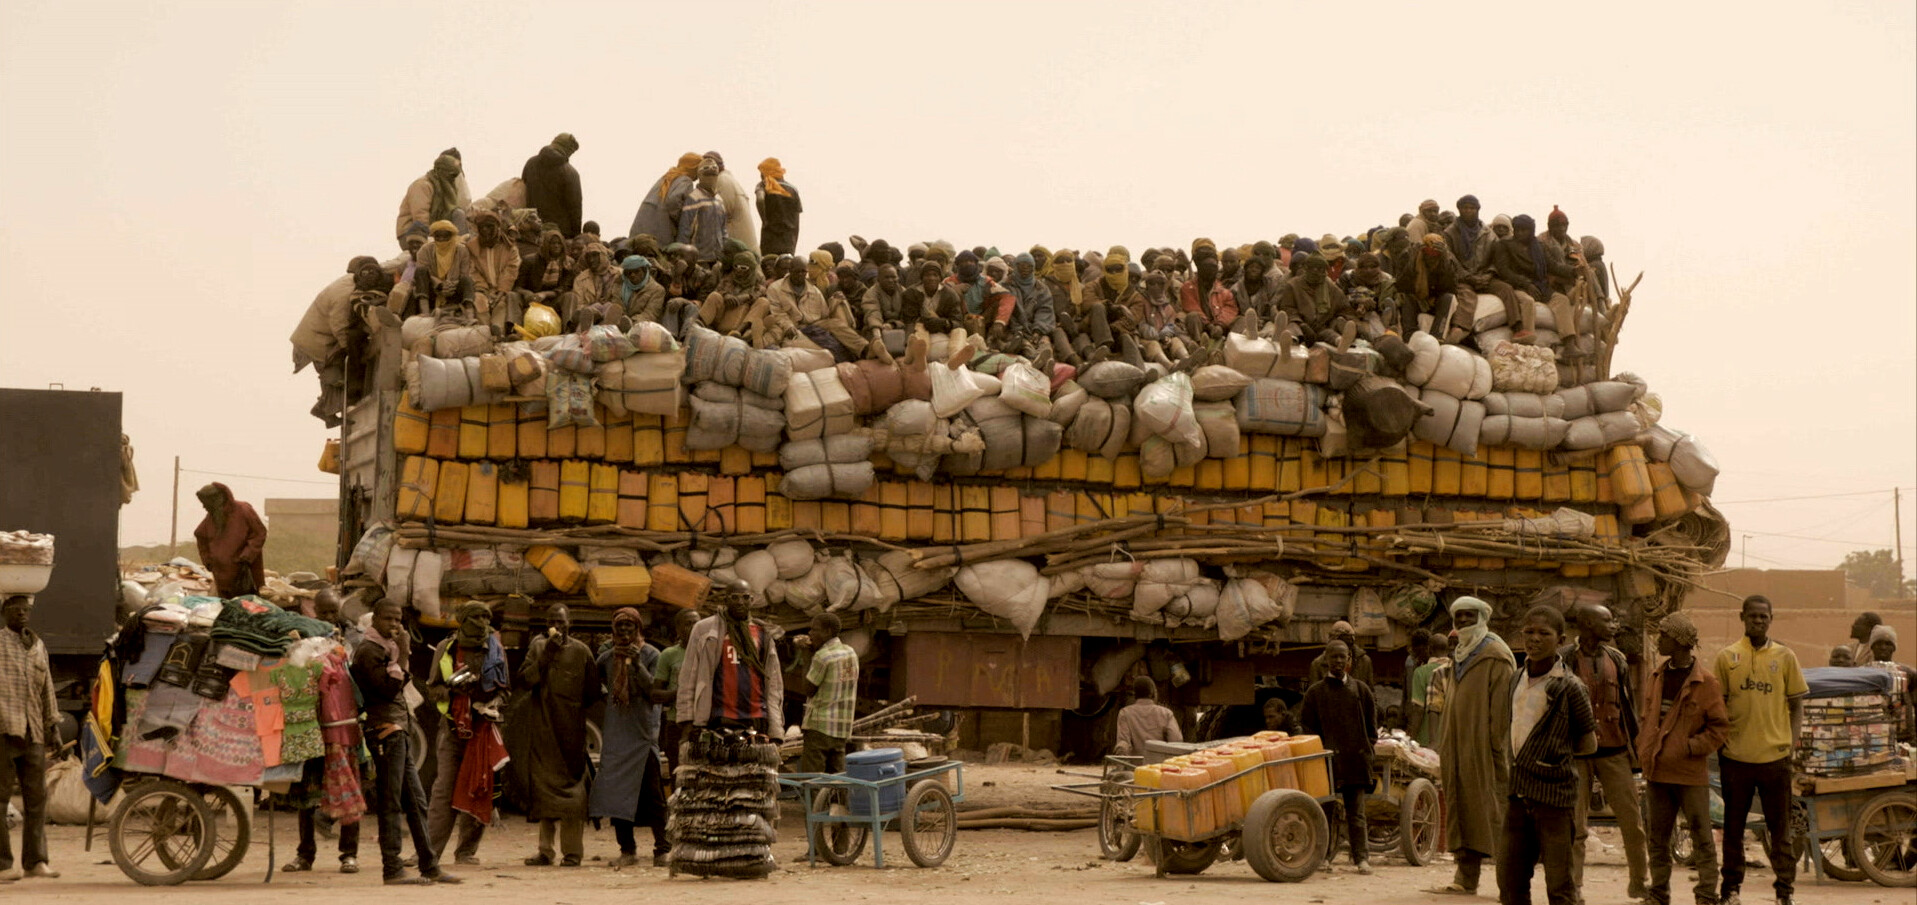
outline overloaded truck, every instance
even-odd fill
[[[863,696],[975,711],[967,746],[1002,741],[1087,751],[1125,676],[1144,669],[1177,704],[1254,704],[1276,677],[1302,677],[1336,621],[1351,621],[1382,682],[1401,680],[1408,633],[1445,622],[1444,606],[1463,593],[1491,601],[1503,628],[1534,602],[1610,604],[1630,649],[1728,549],[1728,527],[1707,501],[1718,467],[1696,439],[1664,425],[1662,401],[1636,376],[1611,374],[1611,354],[1629,301],[1597,299],[1586,284],[1571,304],[1537,305],[1536,340],[1514,343],[1497,298],[1487,294],[1422,331],[1342,344],[1298,343],[1271,330],[1225,335],[1211,364],[1177,371],[1111,358],[1086,367],[1039,369],[963,335],[884,336],[896,360],[841,362],[802,339],[766,350],[697,325],[530,329],[510,343],[459,317],[368,317],[366,393],[346,410],[339,443],[342,577],[362,604],[375,595],[400,600],[429,634],[446,628],[458,602],[489,603],[510,646],[523,645],[555,602],[591,631],[622,605],[642,608],[658,638],[672,609],[701,607],[710,581],[744,582],[766,619],[792,631],[822,610],[840,613],[863,663]]]
[[[63,711],[84,710],[88,684],[106,641],[116,630],[121,597],[118,558],[118,522],[122,496],[122,395],[116,392],[0,388],[0,532],[20,531],[53,536],[54,566],[43,589],[34,592],[33,630],[45,641],[52,663],[58,700]],[[62,726],[65,738],[74,738],[74,723]]]

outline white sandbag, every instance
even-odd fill
[[[960,568],[953,580],[963,595],[982,611],[1006,620],[1019,630],[1022,637],[1029,638],[1044,610],[1049,583],[1041,577],[1036,566],[1023,560],[1011,559],[972,564]]]
[[[717,450],[738,444],[741,408],[736,400],[729,402],[713,402],[696,394],[688,400],[692,418],[687,428],[684,441],[686,449],[696,451]]]
[[[866,461],[872,454],[872,435],[864,432],[854,432],[826,438],[793,441],[783,444],[779,450],[780,468],[789,471],[812,465],[827,464],[846,464]]]
[[[1280,610],[1263,583],[1243,578],[1234,578],[1227,582],[1220,595],[1216,611],[1216,621],[1220,640],[1233,641],[1246,636],[1254,629],[1279,617]]]
[[[824,612],[828,600],[823,564],[814,564],[805,572],[797,577],[784,580],[784,601],[786,605],[799,610],[809,616],[814,616]]]
[[[1576,451],[1595,450],[1604,447],[1603,431],[1595,415],[1589,415],[1571,420],[1566,435],[1561,444],[1564,449]]]
[[[1071,425],[1078,411],[1090,396],[1075,380],[1068,380],[1057,388],[1054,394],[1050,410],[1047,415],[1047,419],[1064,426]]]
[[[917,568],[913,550],[893,550],[875,557],[861,557],[859,566],[879,588],[882,611],[892,603],[918,599],[937,592],[951,582],[958,570],[957,566],[928,569]]]
[[[1642,387],[1625,381],[1614,380],[1594,382],[1585,386],[1591,397],[1593,413],[1602,413],[1627,411],[1638,398],[1642,391]]]
[[[825,559],[820,566],[826,591],[826,611],[831,612],[856,612],[888,606],[892,601],[882,601],[880,589],[868,574],[859,568],[850,556],[832,556]]]
[[[1482,333],[1502,328],[1507,319],[1507,311],[1503,300],[1497,295],[1487,292],[1476,294],[1476,306],[1472,316],[1471,324],[1473,332]]]
[[[1462,401],[1456,397],[1433,390],[1420,390],[1419,399],[1432,410],[1420,416],[1413,426],[1413,436],[1420,440],[1438,445],[1446,445],[1457,424]]]
[[[1137,582],[1133,592],[1132,615],[1134,619],[1143,619],[1154,615],[1202,581],[1196,561],[1184,558],[1148,560],[1139,565]]]
[[[428,356],[415,356],[404,368],[408,378],[408,394],[414,406],[426,412],[475,405],[474,389],[481,384],[471,378],[463,359],[444,359]]]
[[[1271,378],[1298,381],[1304,380],[1307,364],[1307,353],[1294,347],[1289,337],[1281,337],[1275,340],[1244,336],[1235,332],[1227,335],[1224,353],[1225,366],[1251,379]]]
[[[1498,391],[1537,394],[1553,393],[1558,387],[1558,374],[1555,354],[1547,347],[1506,342],[1493,347],[1487,358],[1492,374],[1493,388]]]
[[[1172,442],[1172,450],[1175,464],[1179,467],[1186,467],[1193,466],[1206,457],[1206,449],[1202,437],[1197,443]]]
[[[1571,423],[1556,417],[1526,417],[1510,415],[1487,415],[1483,421],[1480,433],[1480,444],[1487,446],[1507,445],[1532,450],[1547,450],[1562,445]]]
[[[1037,418],[1047,418],[1052,405],[1050,380],[1025,362],[1014,362],[1000,372],[1001,387],[997,396],[1014,409]]]
[[[477,356],[491,352],[493,347],[493,340],[490,327],[482,324],[439,328],[432,335],[434,356],[443,359],[454,359]]]
[[[833,367],[835,363],[832,353],[815,347],[798,347],[788,346],[777,351],[789,358],[793,375]]]
[[[1488,360],[1478,355],[1470,355],[1473,373],[1469,388],[1464,398],[1475,400],[1480,400],[1491,391],[1494,385],[1493,374]]]
[[[413,592],[413,574],[419,552],[417,549],[400,547],[393,550],[388,562],[384,578],[385,596],[402,607],[410,606]]]
[[[398,537],[391,523],[386,521],[377,521],[370,525],[356,544],[341,575],[345,577],[360,575],[384,576]]]
[[[1132,596],[1138,577],[1139,565],[1136,561],[1127,559],[1114,562],[1092,564],[1079,570],[1084,580],[1085,588],[1095,595],[1107,599],[1122,599]]]
[[[1685,434],[1673,445],[1668,461],[1680,485],[1698,494],[1709,496],[1714,489],[1714,482],[1719,473],[1719,464],[1712,454],[1692,435]]]
[[[1252,378],[1228,366],[1218,365],[1206,365],[1195,370],[1190,379],[1194,401],[1215,402],[1232,400],[1250,383]]]
[[[483,204],[475,205],[475,208],[496,209],[502,206],[509,210],[521,210],[530,206],[527,200],[527,190],[524,178],[515,176],[509,178],[498,185],[480,200]]]
[[[1092,365],[1081,372],[1075,379],[1089,394],[1106,399],[1130,399],[1145,382],[1146,375],[1144,370],[1127,362],[1109,360]]]
[[[791,500],[808,500],[832,497],[851,498],[859,496],[870,488],[875,479],[874,468],[868,460],[854,463],[810,465],[786,472],[780,483],[779,492]]]
[[[1280,379],[1258,379],[1241,392],[1234,403],[1241,432],[1310,437],[1322,436],[1327,428],[1324,415],[1325,391],[1321,386]]]
[[[813,548],[808,542],[801,540],[788,540],[769,545],[765,551],[772,556],[775,563],[778,579],[789,580],[799,578],[812,568],[817,561]]]
[[[1126,441],[1128,437],[1131,424],[1134,417],[1131,406],[1122,402],[1115,401],[1110,405],[1113,423],[1112,432],[1098,452],[1099,456],[1115,460],[1127,449]]]
[[[977,376],[965,364],[953,370],[941,362],[933,361],[927,365],[932,385],[932,404],[934,413],[941,418],[952,418],[986,393],[976,380]]]
[[[1208,628],[1215,624],[1217,611],[1220,603],[1221,590],[1218,584],[1208,579],[1202,579],[1165,605],[1160,611],[1168,626],[1191,625]]]
[[[1483,404],[1475,400],[1463,400],[1460,405],[1457,421],[1450,436],[1443,445],[1467,457],[1476,455],[1480,442],[1479,437],[1482,423],[1485,417]]]
[[[1023,419],[1024,437],[1022,467],[1036,468],[1056,456],[1062,445],[1064,426],[1051,421],[1028,416]]]
[[[1157,380],[1138,392],[1133,405],[1133,419],[1152,433],[1182,445],[1201,445],[1204,441],[1203,429],[1197,424],[1193,410],[1192,385],[1188,374],[1177,372]]]
[[[1689,435],[1660,424],[1639,433],[1634,441],[1644,449],[1647,460],[1653,462],[1669,462],[1678,442]]]
[[[1442,345],[1436,366],[1421,387],[1461,399],[1469,397],[1476,371],[1475,363],[1479,358],[1461,345]]]
[[[442,619],[440,587],[444,572],[444,556],[440,550],[428,549],[419,551],[413,568],[412,581],[412,605],[424,619]]]
[[[1555,393],[1543,394],[1524,392],[1492,392],[1483,398],[1487,415],[1508,415],[1529,418],[1562,417],[1563,399]]]
[[[1066,442],[1073,449],[1089,453],[1096,452],[1103,447],[1112,433],[1114,425],[1111,403],[1101,398],[1091,397],[1084,401],[1067,431]],[[1129,418],[1126,425],[1128,431],[1130,426]]]
[[[1603,439],[1603,443],[1606,447],[1631,440],[1639,431],[1641,426],[1633,413],[1627,410],[1604,412],[1595,416]]]
[[[1355,634],[1361,636],[1377,636],[1385,634],[1390,628],[1380,592],[1375,588],[1366,586],[1356,590],[1350,600],[1347,618],[1351,625]]]
[[[1408,384],[1421,387],[1427,384],[1438,369],[1444,346],[1437,338],[1426,332],[1420,331],[1413,334],[1405,343],[1413,354],[1413,360],[1405,367],[1405,377]]]
[[[1144,658],[1147,649],[1144,644],[1136,642],[1122,642],[1117,646],[1108,648],[1094,662],[1089,671],[1091,681],[1097,694],[1106,696],[1116,690],[1134,665]]]

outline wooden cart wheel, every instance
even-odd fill
[[[1330,845],[1330,825],[1319,803],[1306,793],[1292,789],[1277,789],[1265,793],[1256,799],[1246,819],[1243,833],[1246,859],[1261,878],[1271,882],[1302,882],[1318,870]]]
[[[243,861],[249,848],[252,828],[252,816],[236,794],[226,787],[205,786],[202,796],[210,809],[213,840],[212,851],[205,865],[190,876],[193,881],[207,881],[219,879],[237,868]]]
[[[811,844],[814,852],[828,863],[837,866],[850,865],[858,859],[866,844],[869,833],[867,826],[841,823],[815,824],[812,829]],[[814,795],[812,812],[842,815],[849,813],[849,791],[841,787],[820,788]]]
[[[1425,778],[1411,780],[1402,794],[1401,814],[1399,822],[1401,855],[1413,866],[1422,866],[1433,861],[1439,852],[1443,829],[1440,820],[1441,802],[1437,788]]]
[[[1869,879],[1865,872],[1857,867],[1857,858],[1852,854],[1848,838],[1831,838],[1823,840],[1818,853],[1821,860],[1821,868],[1828,877],[1844,882],[1862,882]]]
[[[941,782],[932,780],[916,783],[907,792],[899,819],[902,844],[908,857],[920,868],[930,868],[942,865],[954,850],[957,837],[956,807],[949,792]]]
[[[1816,847],[1809,845],[1810,836],[1809,803],[1805,798],[1797,798],[1792,809],[1792,834],[1793,846],[1802,871],[1810,868],[1809,859],[1814,856],[1819,860],[1821,869],[1825,875],[1843,882],[1861,882],[1867,879],[1866,875],[1855,867],[1856,861],[1849,848],[1848,835],[1823,839]],[[1681,822],[1673,833],[1685,835],[1688,849],[1688,836]]]
[[[114,862],[126,876],[145,886],[180,885],[200,871],[213,854],[214,816],[200,792],[183,783],[165,779],[144,781],[134,786],[114,812],[109,821],[108,842]]]
[[[1135,856],[1142,842],[1139,836],[1133,829],[1134,800],[1127,790],[1113,786],[1103,790],[1100,803],[1099,822],[1099,843],[1101,855],[1104,859],[1119,862],[1128,862]]]
[[[1874,797],[1863,806],[1853,824],[1848,838],[1849,852],[1855,859],[1854,864],[1871,880],[1881,886],[1906,888],[1917,887],[1917,793],[1897,789]]]
[[[1217,861],[1222,849],[1222,841],[1216,838],[1201,842],[1184,842],[1161,838],[1158,842],[1157,864],[1164,874],[1190,875],[1201,873]]]

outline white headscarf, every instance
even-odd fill
[[[1449,612],[1454,618],[1462,610],[1471,610],[1479,615],[1475,624],[1456,628],[1459,637],[1454,652],[1454,658],[1461,663],[1482,644],[1489,635],[1492,610],[1488,603],[1472,596],[1465,596],[1457,599],[1449,606]]]

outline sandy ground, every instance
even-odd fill
[[[393,897],[436,905],[540,902],[555,905],[624,905],[639,897],[667,895],[679,903],[945,902],[949,903],[1022,902],[1194,905],[1243,901],[1253,898],[1300,901],[1314,905],[1438,905],[1496,901],[1488,896],[1470,901],[1422,892],[1449,880],[1449,863],[1414,868],[1395,858],[1384,858],[1370,877],[1353,873],[1344,863],[1299,885],[1266,884],[1243,862],[1217,864],[1199,876],[1157,879],[1144,856],[1125,864],[1099,861],[1094,830],[1036,833],[1011,830],[962,831],[952,858],[938,869],[917,869],[906,859],[894,830],[884,834],[886,869],[872,869],[869,846],[864,861],[848,868],[809,867],[804,860],[803,816],[789,808],[775,850],[781,869],[765,882],[668,878],[666,870],[647,866],[616,871],[606,865],[617,852],[609,829],[587,832],[587,864],[579,868],[528,868],[520,861],[535,850],[536,829],[512,817],[490,830],[480,850],[482,866],[453,868],[466,882],[457,886],[384,888],[380,883],[376,839],[370,827],[362,844],[362,874],[339,875],[331,842],[322,839],[318,869],[310,874],[276,874],[262,886],[268,858],[266,820],[256,821],[255,840],[243,865],[223,880],[171,888],[138,887],[112,864],[102,833],[96,831],[93,852],[84,851],[84,829],[70,826],[50,827],[50,852],[63,877],[0,885],[0,900],[83,905],[136,905],[183,900],[220,905]],[[1083,808],[1084,801],[1048,790],[1050,783],[1072,781],[1048,767],[967,766],[967,807],[1004,806]],[[1625,902],[1626,873],[1613,829],[1598,828],[1590,851],[1584,895],[1590,905]],[[1910,905],[1910,891],[1816,880],[1802,874],[1796,892],[1801,905]],[[296,838],[292,814],[276,814],[279,863],[291,857]],[[1746,902],[1770,903],[1770,872],[1755,869],[1746,881]],[[1688,871],[1675,876],[1678,903],[1690,902]],[[1541,875],[1534,884],[1534,901],[1544,902]]]

